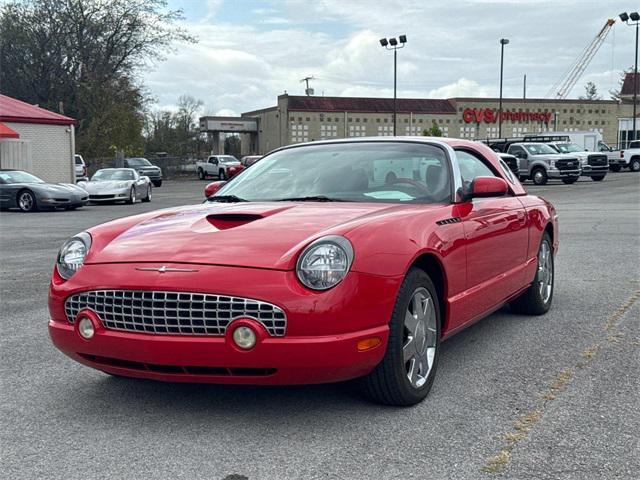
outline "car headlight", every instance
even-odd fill
[[[587,165],[588,161],[588,159],[586,158],[581,158],[579,161],[581,165]]]
[[[88,232],[83,232],[65,241],[58,254],[57,261],[57,269],[60,276],[66,280],[70,279],[83,264],[92,242],[91,237]]]
[[[555,162],[554,160],[550,160],[549,162],[549,166],[552,168],[556,167],[555,166]]]
[[[320,238],[309,245],[301,254],[298,260],[296,268],[298,279],[307,287],[314,290],[325,290],[333,287],[342,281],[348,272],[353,260],[354,254],[352,245],[347,239],[341,236],[331,235]]]
[[[121,182],[116,185],[116,188],[127,188],[129,186],[127,182]]]

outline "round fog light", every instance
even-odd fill
[[[87,317],[83,317],[78,324],[78,331],[81,336],[87,340],[92,338],[95,332],[94,326],[92,321]]]
[[[234,330],[233,335],[233,339],[237,346],[243,349],[251,349],[255,345],[256,341],[256,335],[254,331],[250,328],[246,326],[239,326]]]

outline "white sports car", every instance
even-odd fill
[[[123,201],[130,204],[135,203],[139,198],[143,202],[150,202],[152,195],[152,187],[150,179],[145,176],[141,176],[136,170],[129,168],[108,168],[98,170],[91,178],[89,182],[79,182],[78,185],[86,190],[89,194],[89,202],[110,202]]]

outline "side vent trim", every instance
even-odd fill
[[[462,221],[460,217],[454,217],[450,218],[437,221],[436,224],[439,225],[446,225],[455,223],[459,223]]]

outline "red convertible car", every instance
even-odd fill
[[[433,383],[443,340],[508,303],[513,311],[539,316],[551,307],[554,282],[554,256],[558,247],[557,215],[551,203],[527,193],[506,165],[486,146],[470,141],[421,137],[386,137],[315,142],[285,147],[273,152],[225,184],[203,204],[147,213],[102,224],[70,238],[60,249],[49,289],[50,335],[55,345],[72,359],[113,375],[170,381],[251,384],[305,384],[360,379],[363,391],[380,403],[411,406],[425,398]]]

